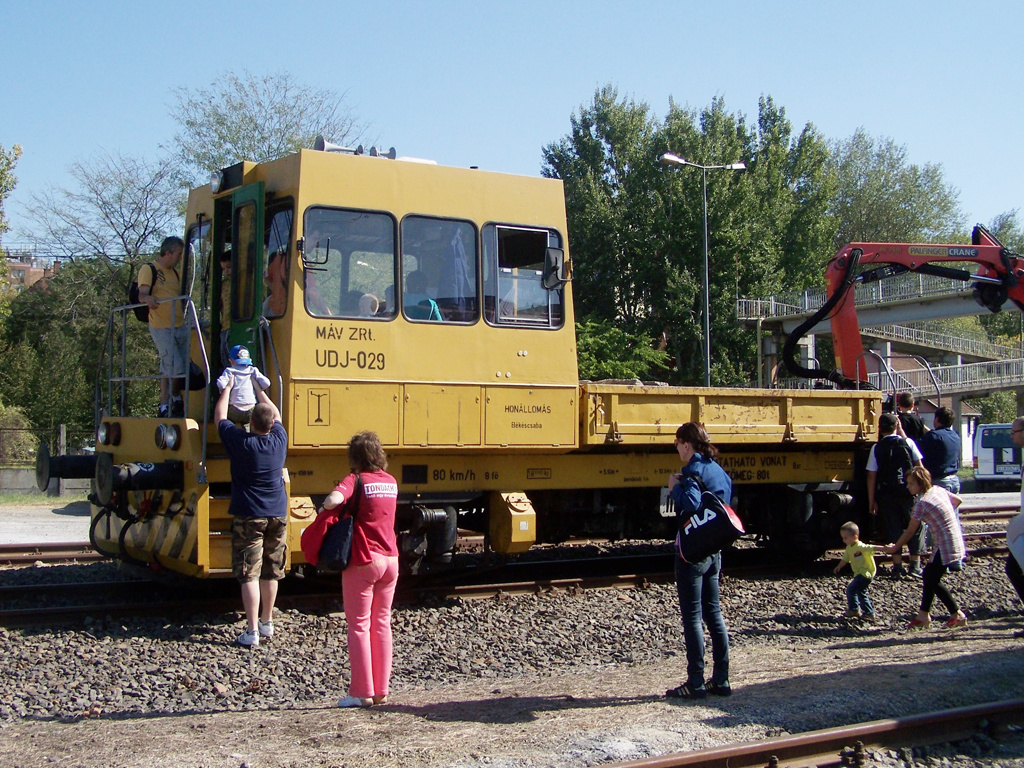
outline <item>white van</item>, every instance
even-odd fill
[[[982,424],[977,427],[974,442],[974,472],[977,490],[981,491],[986,484],[998,482],[1014,482],[1019,484],[1021,477],[1021,450],[1012,443],[1011,424]]]

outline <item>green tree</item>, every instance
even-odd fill
[[[17,180],[14,174],[14,169],[22,153],[22,147],[16,143],[9,152],[0,144],[0,236],[9,229],[9,224],[4,213],[4,202],[16,186]]]
[[[242,161],[265,162],[312,146],[315,137],[320,133],[333,143],[354,144],[368,131],[345,102],[345,94],[328,89],[316,89],[300,84],[287,72],[258,76],[246,70],[240,75],[230,72],[219,75],[208,88],[191,89],[184,87],[171,89],[176,104],[170,116],[180,125],[174,141],[189,186],[206,182],[211,172]]]
[[[1024,227],[1019,219],[1019,209],[1013,209],[995,217],[987,228],[1005,247],[1018,254],[1024,254]]]
[[[596,93],[592,104],[570,117],[571,135],[544,148],[543,176],[562,179],[565,184],[570,246],[574,261],[574,294],[578,315],[619,322],[627,333],[643,332],[660,284],[653,282],[668,267],[653,238],[657,211],[663,205],[654,187],[657,179],[654,138],[658,130],[646,104],[618,99],[617,91],[609,85]]]
[[[577,344],[580,378],[586,380],[619,379],[649,379],[653,372],[666,372],[669,359],[663,351],[654,348],[643,338],[630,335],[606,321],[584,321],[576,325]]]
[[[999,391],[982,398],[969,400],[969,404],[981,411],[980,423],[1008,423],[1013,421],[1018,415],[1016,395],[1011,391]]]
[[[764,264],[750,264],[752,226],[756,202],[749,174],[724,169],[707,171],[707,221],[712,383],[740,384],[748,377],[746,371],[748,342],[734,325],[735,301],[740,293],[749,294],[751,278],[756,282],[771,271]],[[675,356],[679,383],[703,383],[703,352],[704,194],[704,175],[698,168],[660,168],[662,194],[668,203],[664,208],[665,250],[673,273],[670,277],[678,301],[661,302],[655,315]],[[723,99],[716,99],[699,113],[671,103],[659,140],[662,149],[704,165],[720,165],[743,161],[753,168],[749,152],[753,137],[744,116],[727,112]]]
[[[17,180],[14,174],[14,169],[22,153],[22,149],[20,145],[15,144],[9,152],[0,144],[0,238],[10,228],[4,212],[4,202],[17,185]],[[8,313],[9,303],[13,293],[9,285],[9,270],[6,263],[6,253],[0,247],[0,325]]]
[[[834,250],[849,242],[953,242],[966,228],[959,204],[957,190],[945,182],[941,165],[928,163],[919,166],[908,161],[906,148],[887,138],[875,139],[859,128],[850,139],[834,142],[831,164],[837,178],[837,188],[831,211],[838,222]]]
[[[704,248],[703,176],[699,168],[659,167],[658,156],[667,150],[705,166],[746,161],[747,173],[711,169],[707,175],[707,196],[713,381],[718,384],[748,383],[757,353],[754,339],[734,323],[734,302],[739,295],[763,295],[820,281],[820,267],[828,256],[836,227],[828,210],[835,179],[827,167],[828,144],[809,124],[795,140],[785,114],[769,97],[761,100],[757,127],[748,126],[744,116],[728,112],[721,98],[699,112],[672,103],[663,124],[653,116],[648,105],[621,98],[611,85],[596,91],[594,99],[571,116],[571,133],[544,148],[543,175],[561,179],[565,185],[570,245],[574,266],[574,298],[581,323],[610,324],[648,348],[655,339],[665,339],[674,364],[668,377],[675,383],[697,383],[703,380],[702,335]]]
[[[30,431],[31,424],[21,409],[11,406],[6,406],[0,401],[0,465],[7,465],[13,463],[23,463],[33,458],[38,441],[35,435]]]
[[[0,346],[4,362],[0,369],[0,399],[20,408],[37,428],[52,429],[62,423],[76,429],[91,429],[94,421],[93,397],[98,377],[105,381],[109,359],[104,355],[110,307],[124,302],[123,287],[131,266],[124,263],[115,265],[112,279],[109,265],[98,259],[77,259],[64,264],[52,279],[39,283],[15,297]],[[126,344],[129,375],[156,374],[156,355],[146,325],[128,319]],[[132,385],[131,404],[140,412],[155,405],[155,385]]]
[[[763,249],[762,253],[751,252],[748,264],[756,272],[765,259],[779,265],[773,276],[782,290],[803,290],[820,284],[839,224],[830,209],[837,186],[835,174],[829,163],[830,155],[827,141],[811,124],[807,124],[796,138],[784,110],[769,96],[760,99],[757,129],[748,153],[751,165],[749,175],[756,198],[756,209],[752,223],[752,246]]]

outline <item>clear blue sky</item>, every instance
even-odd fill
[[[288,72],[304,85],[342,90],[359,117],[372,125],[381,145],[446,164],[539,175],[542,147],[568,133],[570,115],[609,82],[664,117],[670,100],[699,109],[721,95],[728,110],[756,118],[758,97],[771,94],[798,130],[810,121],[828,138],[848,138],[858,127],[906,146],[912,163],[941,163],[971,225],[1024,205],[1022,38],[1024,6],[1019,0],[902,2],[688,0],[459,2],[277,2],[220,0],[161,2],[5,0],[0,6],[4,64],[0,84],[0,146],[23,145],[24,154],[15,171],[20,183],[5,207],[13,229],[6,242],[24,240],[22,207],[31,193],[70,183],[66,168],[103,150],[154,157],[174,136],[171,88],[206,87],[223,71]]]

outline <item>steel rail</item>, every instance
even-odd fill
[[[618,768],[678,768],[696,766],[703,768],[761,768],[768,765],[786,768],[839,765],[842,761],[841,752],[854,748],[858,741],[866,748],[893,748],[960,741],[982,731],[992,732],[999,729],[1024,724],[1024,698],[997,702],[808,732],[801,734],[690,752],[681,752],[653,758],[612,764]]]
[[[103,556],[93,550],[89,542],[74,542],[48,543],[10,544],[0,544],[0,564],[16,565],[40,561],[50,563],[70,560],[87,561],[101,560]]]

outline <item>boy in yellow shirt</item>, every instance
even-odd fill
[[[842,558],[833,573],[838,574],[846,563],[850,564],[854,577],[847,587],[848,610],[845,615],[848,619],[862,617],[868,621],[873,621],[875,617],[874,609],[867,593],[868,588],[876,573],[874,558],[877,548],[859,541],[859,528],[855,522],[847,522],[841,526],[840,535],[846,547]]]

